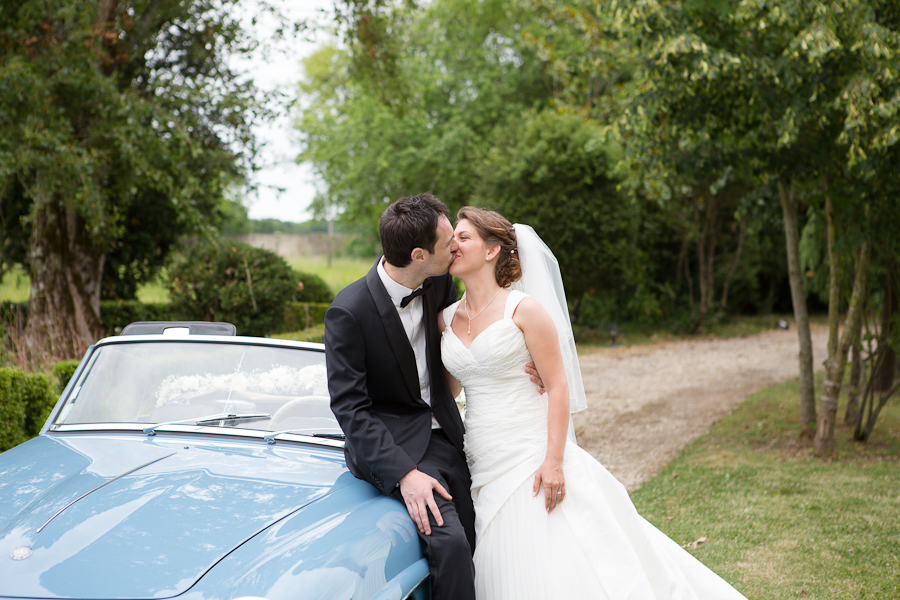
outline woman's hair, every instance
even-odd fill
[[[457,220],[465,219],[472,224],[484,242],[487,246],[499,245],[500,249],[495,268],[495,277],[498,284],[505,288],[522,277],[521,268],[518,254],[516,233],[509,221],[499,213],[474,207],[466,206],[458,211]]]

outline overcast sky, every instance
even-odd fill
[[[316,182],[309,164],[296,165],[295,159],[300,149],[298,135],[294,129],[292,115],[283,114],[274,122],[256,129],[259,140],[266,143],[261,161],[267,166],[253,177],[259,189],[245,199],[251,219],[275,218],[284,221],[304,221],[311,218],[308,208],[316,193]],[[287,52],[273,52],[266,58],[256,55],[246,65],[248,72],[255,80],[259,88],[266,91],[280,89],[292,95],[296,95],[296,86],[302,76],[301,59],[311,55],[317,47],[329,40],[329,34],[317,29],[312,40],[296,39],[287,41]],[[333,0],[290,0],[283,3],[284,11],[294,20],[315,19],[323,22],[322,10],[333,11]],[[262,25],[259,30],[264,34],[266,25]],[[276,188],[284,188],[284,192],[278,192]]]

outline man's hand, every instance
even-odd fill
[[[420,532],[431,536],[431,527],[427,512],[430,508],[438,526],[443,526],[443,520],[439,510],[434,500],[434,491],[448,500],[453,500],[451,496],[437,480],[414,468],[400,479],[400,491],[409,513]]]
[[[543,382],[537,369],[533,362],[528,362],[525,367],[525,370],[530,376],[531,381],[535,383],[538,387],[538,390],[541,395],[547,392],[543,384]]]

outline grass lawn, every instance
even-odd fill
[[[364,276],[375,262],[375,257],[367,258],[333,258],[331,267],[328,266],[326,257],[308,256],[298,256],[286,260],[292,267],[302,272],[311,273],[320,276],[335,294],[354,281]]]
[[[315,274],[321,277],[335,294],[352,282],[365,275],[374,263],[375,258],[334,258],[330,268],[325,257],[295,257],[287,260],[291,266],[301,271]],[[15,267],[3,277],[0,287],[0,301],[27,302],[30,294],[30,277],[21,267]],[[137,291],[137,299],[144,303],[169,302],[168,291],[163,284],[166,275],[162,274],[153,281],[139,287]]]
[[[0,301],[23,302],[29,301],[30,293],[30,278],[21,266],[17,265],[4,275],[0,284]]]
[[[168,289],[164,286],[165,276],[160,274],[155,280],[149,283],[139,286],[136,293],[137,298],[140,302],[147,303],[168,303],[170,300]]]
[[[689,446],[657,476],[632,495],[636,506],[642,515],[681,545],[706,537],[708,541],[691,552],[750,599],[900,599],[900,403],[896,398],[886,407],[871,439],[866,445],[850,441],[850,429],[839,426],[836,432],[837,450],[833,460],[823,461],[812,457],[809,448],[797,441],[798,393],[796,380],[756,393]]]
[[[0,285],[0,301],[27,302],[30,296],[30,277],[20,266],[16,266],[5,274]],[[138,287],[137,294],[137,299],[146,303],[169,302],[169,296],[168,291],[163,284],[164,276],[160,275],[152,282]]]

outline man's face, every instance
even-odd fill
[[[437,241],[435,245],[433,254],[426,252],[426,260],[425,269],[429,276],[434,276],[446,274],[453,260],[457,245],[454,236],[454,232],[450,222],[446,217],[441,217],[437,229]]]

